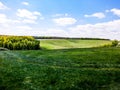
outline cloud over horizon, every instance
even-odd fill
[[[29,6],[29,3],[27,2],[23,2],[20,4],[27,6]]]
[[[113,14],[118,16],[119,18],[120,16],[120,9],[119,9],[114,8],[110,10]]]
[[[34,35],[43,36],[48,36],[75,37],[85,37],[100,38],[115,39],[119,39],[120,41],[120,8],[115,7],[107,9],[100,10],[89,12],[87,11],[83,13],[82,12],[77,10],[77,14],[71,13],[69,11],[59,12],[59,10],[55,12],[54,12],[54,9],[52,9],[53,11],[49,11],[49,13],[45,13],[45,11],[50,9],[44,7],[45,10],[38,9],[41,7],[34,5],[33,4],[34,8],[32,6],[33,3],[24,1],[18,3],[16,2],[18,7],[14,8],[11,6],[10,5],[10,1],[9,3],[5,2],[7,3],[0,2],[0,34],[9,35],[31,35],[36,36]]]
[[[72,32],[74,37],[78,36],[83,37],[91,37],[95,38],[98,37],[102,38],[115,39],[119,39],[120,41],[120,35],[119,37],[120,33],[120,24],[119,26],[120,22],[120,18],[119,20],[116,20],[107,22],[92,24],[78,25],[77,26],[70,28],[71,34]],[[75,31],[77,32],[74,32]]]
[[[95,13],[90,15],[83,15],[88,18],[91,17],[95,17],[101,19],[102,19],[106,17],[104,13],[98,12],[99,13]]]
[[[39,17],[36,16],[41,16],[41,13],[36,11],[32,12],[26,9],[18,9],[16,14],[18,17],[30,19],[35,20]]]
[[[53,19],[53,22],[60,26],[65,26],[74,24],[78,21],[74,18],[69,17],[66,17],[62,18],[57,18]]]

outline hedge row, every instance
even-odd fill
[[[40,41],[35,40],[32,36],[0,36],[0,47],[2,47],[12,50],[33,50],[40,49]]]
[[[75,39],[82,40],[108,40],[110,39],[98,38],[81,38],[77,37],[79,38],[71,37],[56,37],[44,36],[32,36],[36,39],[73,39],[77,40]]]
[[[117,40],[113,40],[111,44],[106,44],[99,47],[120,47],[119,41]]]

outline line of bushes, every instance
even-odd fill
[[[108,40],[110,39],[98,38],[81,38],[77,37],[79,38],[75,37],[56,37],[52,36],[54,37],[50,36],[32,36],[36,39],[72,39],[85,40]]]
[[[31,36],[0,36],[0,47],[6,48],[12,50],[35,50],[40,49],[40,41],[39,41],[35,39]]]
[[[118,40],[113,40],[111,44],[106,44],[99,47],[120,47],[119,42]]]

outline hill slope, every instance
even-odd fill
[[[108,40],[79,40],[75,39],[77,40],[73,39],[51,39],[53,40],[49,39],[47,40],[40,40],[41,42],[41,46],[42,48],[51,49],[63,49],[67,48],[65,49],[70,48],[86,48],[97,47],[105,44],[109,44],[112,42]]]

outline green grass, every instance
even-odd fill
[[[83,48],[79,49],[69,49],[43,50],[39,50],[19,51],[0,51],[0,90],[119,90],[120,88],[120,48]]]
[[[88,48],[101,46],[105,44],[111,44],[111,41],[107,40],[80,40],[66,39],[59,39],[55,40],[57,39],[53,39],[51,40],[41,40],[41,47],[47,49],[64,49],[68,48],[66,49],[71,48]]]

